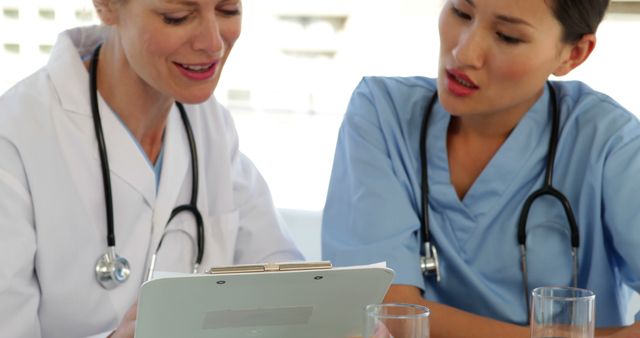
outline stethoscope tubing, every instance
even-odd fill
[[[431,113],[438,98],[437,90],[432,96],[425,111],[425,114],[421,128],[420,139],[421,177],[421,201],[422,209],[421,226],[423,238],[423,242],[430,243],[431,241],[429,230],[428,203],[429,186],[428,181],[427,154],[426,145],[428,123]]]
[[[203,220],[201,215],[197,208],[197,204],[199,181],[199,166],[195,139],[191,125],[183,105],[179,102],[177,103],[188,139],[192,161],[191,165],[192,173],[192,190],[189,204],[183,204],[173,209],[169,218],[167,225],[178,214],[183,211],[190,211],[195,218],[197,229],[197,255],[195,261],[195,263],[198,267],[202,261],[204,252],[205,245],[204,238],[205,238],[204,231]]]
[[[580,241],[579,230],[568,198],[553,186],[552,178],[558,143],[559,133],[560,115],[556,93],[552,83],[546,82],[550,93],[552,121],[545,172],[545,178],[543,186],[528,196],[524,203],[519,217],[517,235],[517,241],[520,248],[520,263],[527,307],[529,312],[528,279],[526,257],[526,225],[529,211],[535,200],[539,197],[546,195],[553,197],[561,203],[567,220],[571,236],[571,253],[573,262],[572,269],[572,286],[577,287],[578,282],[577,278],[578,268],[577,253]],[[430,248],[436,252],[430,236],[428,213],[428,196],[429,192],[427,168],[427,152],[426,147],[428,123],[431,113],[438,98],[437,90],[432,96],[426,107],[420,134],[421,185],[422,192],[421,197],[422,215],[420,219],[422,240],[426,251]],[[425,269],[426,264],[421,265],[424,274],[429,275],[435,271],[438,283],[440,279],[439,266],[437,261],[433,264],[429,264],[436,269]],[[422,258],[432,259],[432,252],[426,252]]]
[[[97,95],[97,69],[101,44],[94,50],[89,70],[89,78],[90,99],[95,132],[101,164],[105,201],[107,228],[107,240],[108,252],[97,262],[96,272],[102,271],[98,281],[104,288],[112,288],[125,281],[126,277],[121,281],[114,283],[104,271],[108,269],[113,269],[112,263],[118,259],[125,264],[128,277],[128,263],[125,258],[118,257],[115,250],[116,244],[115,235],[112,190],[108,157],[99,110]],[[197,246],[194,268],[194,273],[202,262],[205,248],[203,219],[197,207],[199,180],[199,167],[196,143],[192,128],[184,107],[181,102],[176,102],[188,139],[191,158],[192,189],[189,203],[181,205],[173,209],[167,222],[166,228],[176,215],[184,211],[190,212],[195,218],[197,237]],[[163,234],[153,255],[148,274],[150,276],[155,265],[156,257],[164,238]]]
[[[115,247],[114,214],[113,209],[112,190],[110,178],[110,170],[107,151],[102,128],[101,119],[99,115],[99,109],[97,95],[97,70],[99,54],[102,45],[99,45],[94,52],[90,65],[90,98],[93,117],[94,126],[99,153],[101,165],[105,202],[107,225],[107,243],[108,247]]]

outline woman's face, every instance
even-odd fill
[[[114,6],[115,26],[123,54],[132,70],[146,83],[161,93],[186,103],[196,103],[203,102],[211,96],[219,79],[222,68],[241,30],[241,0],[128,0]]]
[[[570,53],[571,46],[561,43],[562,27],[544,0],[448,0],[441,13],[439,25],[441,47],[438,80],[438,90],[441,104],[454,116],[502,113],[523,114],[541,95],[545,81],[551,73],[557,72]]]

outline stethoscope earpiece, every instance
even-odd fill
[[[98,260],[96,264],[96,278],[99,284],[104,288],[108,290],[112,289],[125,282],[128,278],[130,274],[130,269],[128,261],[123,257],[118,256],[115,251],[115,247],[109,247],[109,250],[102,256]]]

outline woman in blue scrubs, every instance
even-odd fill
[[[432,310],[432,333],[434,337],[529,337],[526,296],[534,287],[546,285],[574,285],[569,225],[562,204],[547,195],[536,200],[528,214],[526,227],[527,275],[521,271],[517,224],[525,199],[544,184],[554,105],[559,113],[557,149],[552,175],[554,187],[565,195],[573,210],[579,234],[577,286],[596,291],[597,335],[638,333],[640,325],[624,321],[633,290],[640,291],[640,207],[640,125],[636,117],[607,96],[579,82],[547,82],[549,75],[564,76],[586,60],[596,45],[595,33],[608,5],[608,0],[447,0],[440,16],[440,58],[438,78],[365,78],[355,89],[341,128],[323,221],[323,256],[340,266],[385,261],[397,274],[385,301],[424,304]],[[440,281],[423,274],[419,260],[424,253],[422,229],[421,128],[427,110],[431,111],[427,121],[426,154],[429,234],[439,254]],[[433,109],[427,108],[436,91]]]

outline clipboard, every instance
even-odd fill
[[[394,271],[380,265],[332,268],[330,262],[307,262],[214,267],[206,274],[172,276],[152,280],[143,284],[140,291],[135,334],[136,338],[244,338],[248,337],[271,338],[336,338],[361,336],[364,323],[364,309],[366,305],[381,302],[394,277]]]

